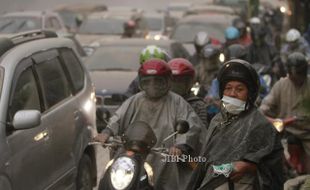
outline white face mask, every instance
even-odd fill
[[[226,111],[232,114],[236,115],[240,113],[245,110],[246,106],[246,102],[238,99],[227,96],[223,96],[222,101],[223,107],[224,107]]]

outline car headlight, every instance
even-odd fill
[[[121,157],[117,158],[113,164],[112,163],[110,174],[111,182],[113,187],[118,190],[122,190],[128,187],[132,181],[132,180],[134,177],[136,165],[134,160],[128,157]]]

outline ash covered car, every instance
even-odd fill
[[[0,118],[0,149],[1,153],[0,160],[0,189],[11,190],[29,189],[33,190],[52,189],[66,189],[91,190],[96,184],[97,175],[96,158],[96,148],[88,145],[97,134],[95,116],[95,93],[90,78],[75,49],[73,43],[70,39],[60,38],[52,31],[39,31],[26,32],[7,38],[0,38],[0,107],[1,111]]]

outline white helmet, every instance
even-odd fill
[[[298,40],[301,36],[300,32],[296,29],[291,29],[287,32],[286,37],[286,41],[289,42],[294,42]]]
[[[211,39],[210,41],[209,35],[205,32],[201,32],[203,31],[199,32],[195,35],[194,44],[197,46],[202,47],[209,43],[210,43]]]

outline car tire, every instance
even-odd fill
[[[76,181],[77,187],[76,189],[79,190],[92,190],[92,179],[91,164],[91,160],[89,156],[85,154],[84,154],[81,159],[79,163],[77,177]]]

